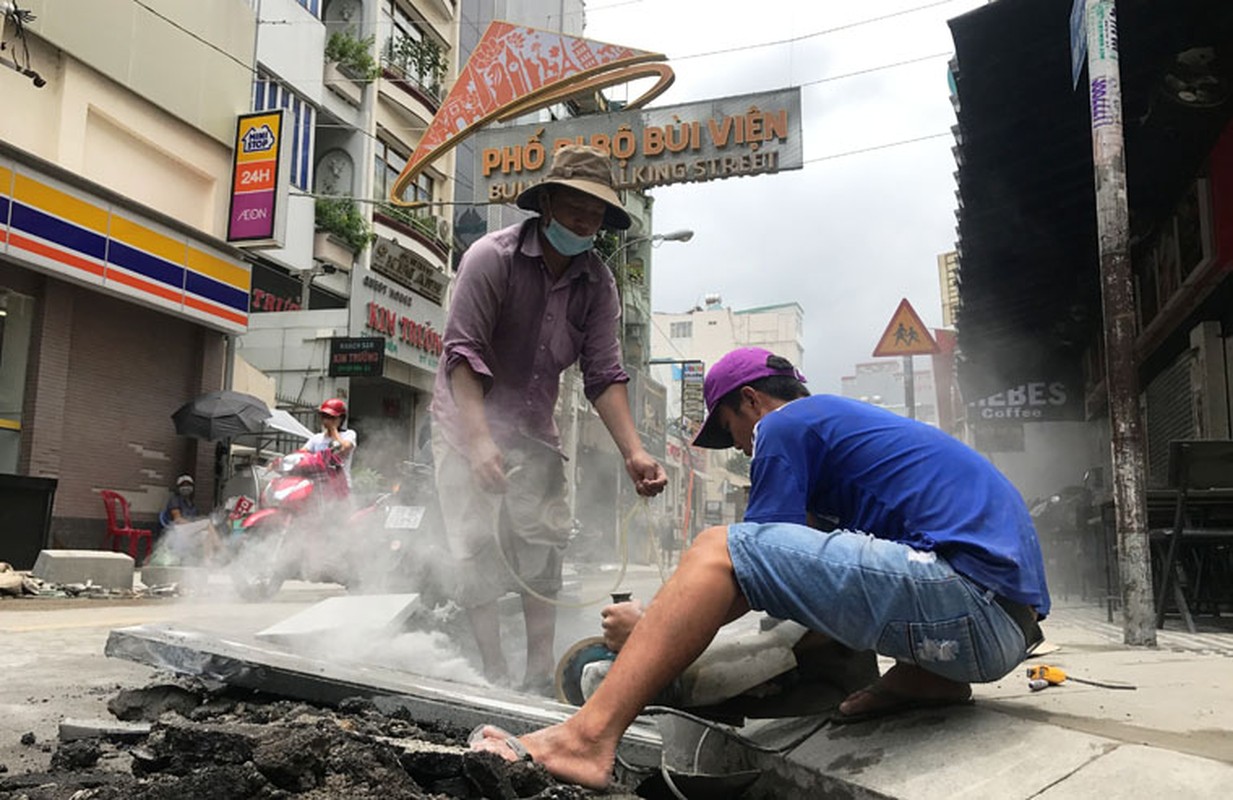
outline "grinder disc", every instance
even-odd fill
[[[555,692],[559,701],[581,707],[585,700],[582,693],[581,684],[582,671],[587,664],[615,658],[615,653],[606,647],[602,637],[596,636],[581,640],[570,647],[560,659],[556,668],[554,678]]]

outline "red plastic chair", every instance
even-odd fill
[[[145,557],[148,558],[152,549],[152,534],[151,530],[132,528],[128,502],[123,496],[114,491],[104,490],[101,494],[105,507],[107,518],[107,529],[104,542],[104,548],[117,552],[126,552],[133,558],[135,563],[139,563],[138,549],[141,542],[145,542]],[[122,549],[121,545],[123,540],[127,540],[127,544]]]

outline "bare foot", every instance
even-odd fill
[[[851,694],[839,706],[840,713],[846,716],[860,716],[875,712],[886,706],[903,705],[911,701],[921,701],[932,704],[960,703],[971,698],[971,684],[952,681],[929,672],[913,664],[899,663],[890,669],[874,684]]]
[[[572,718],[563,723],[516,737],[537,764],[541,765],[558,780],[592,789],[604,789],[610,784],[615,756],[615,743],[610,745],[589,739],[576,730]],[[510,761],[518,761],[520,756],[505,743],[510,734],[494,726],[485,726],[482,739],[472,743],[472,749],[493,752]]]

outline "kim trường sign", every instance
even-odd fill
[[[634,189],[770,173],[799,168],[803,165],[799,87],[663,107],[583,116],[552,122],[482,130],[475,134],[478,182],[489,202],[513,202],[521,191],[541,180],[551,165],[554,150],[567,144],[589,144],[611,154],[618,189]]]
[[[288,184],[287,176],[291,147],[283,147],[284,111],[276,110],[243,115],[238,118],[227,232],[227,241],[241,247],[282,247],[285,237]]]
[[[330,342],[328,375],[332,377],[380,377],[383,373],[385,340],[381,337],[333,337]]]

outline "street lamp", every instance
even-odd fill
[[[650,237],[652,242],[665,241],[671,241],[688,242],[693,238],[694,232],[689,229],[681,229],[664,234],[654,235]]]
[[[619,254],[632,246],[649,242],[653,247],[665,241],[672,242],[688,242],[694,237],[694,231],[687,229],[681,229],[662,234],[656,234],[649,236],[640,236],[625,240],[602,262],[606,265],[613,263]]]

